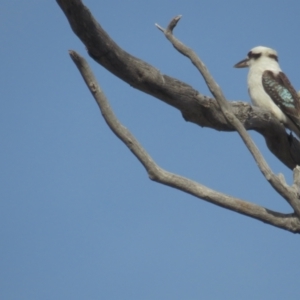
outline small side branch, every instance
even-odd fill
[[[70,51],[70,56],[76,65],[89,89],[96,101],[106,122],[110,128],[124,143],[132,152],[142,164],[148,173],[150,179],[160,183],[177,189],[214,204],[239,213],[248,216],[266,223],[289,231],[295,233],[300,233],[300,220],[293,214],[283,214],[275,212],[254,204],[217,192],[191,180],[166,171],[158,166],[130,132],[120,123],[114,114],[104,94],[98,84],[89,66],[84,58],[74,51]]]
[[[204,64],[193,50],[186,46],[176,38],[173,36],[173,31],[182,16],[175,16],[170,23],[165,31],[160,25],[156,25],[165,35],[166,37],[179,52],[190,59],[201,74],[213,96],[214,96],[220,107],[226,120],[235,128],[255,160],[260,170],[272,186],[292,207],[299,218],[300,218],[300,203],[298,199],[298,193],[294,186],[290,187],[285,183],[284,179],[274,174],[261,154],[245,128],[234,114],[231,107],[225,97],[221,89],[215,81]]]

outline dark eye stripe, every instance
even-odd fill
[[[274,54],[269,54],[268,56],[273,59],[277,61],[278,63],[278,57]]]
[[[253,53],[251,50],[248,54],[248,57],[251,58],[258,59],[261,55],[261,53]]]

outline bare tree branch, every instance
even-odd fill
[[[70,51],[70,55],[80,72],[84,80],[97,103],[106,122],[111,129],[124,143],[132,152],[144,166],[151,180],[161,183],[193,195],[198,198],[202,199],[214,204],[239,213],[248,216],[266,223],[289,231],[295,233],[300,233],[300,220],[293,214],[283,214],[275,212],[254,204],[217,192],[191,180],[166,171],[159,167],[142,147],[135,138],[116,118],[104,94],[100,88],[89,66],[84,58],[74,51]]]
[[[172,106],[180,110],[185,120],[206,127],[221,131],[235,131],[234,127],[227,121],[215,99],[204,96],[187,84],[178,80],[163,74],[158,70],[147,63],[131,55],[123,50],[113,41],[92,16],[90,12],[83,4],[81,0],[56,0],[65,14],[74,32],[86,46],[89,54],[92,58],[108,70],[132,86],[159,99]],[[283,126],[269,113],[243,102],[229,102],[232,111],[244,126],[248,130],[255,130],[264,136],[268,147],[273,154],[287,166],[293,170],[298,163],[300,166],[300,143],[296,138],[287,135]]]
[[[231,107],[225,97],[221,89],[215,81],[204,64],[193,50],[189,48],[177,39],[173,34],[173,30],[182,16],[177,16],[172,19],[165,31],[160,25],[156,25],[165,35],[175,48],[177,50],[185,56],[188,57],[202,75],[209,89],[217,101],[226,119],[237,131],[250,152],[254,158],[260,170],[271,185],[292,207],[299,218],[300,218],[300,204],[298,191],[298,187],[295,188],[295,185],[289,186],[286,183],[283,176],[276,176],[272,171],[244,127],[238,119],[233,113]]]

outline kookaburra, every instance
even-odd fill
[[[235,65],[234,67],[239,68],[249,67],[248,80],[248,90],[252,101],[254,105],[261,107],[269,111],[282,123],[289,129],[294,132],[300,137],[300,100],[297,93],[286,76],[282,71],[279,65],[277,52],[273,49],[261,46],[259,46],[250,50],[246,58]]]

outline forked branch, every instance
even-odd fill
[[[182,53],[188,56],[202,74],[216,100],[202,95],[188,85],[161,73],[153,67],[139,59],[132,56],[119,47],[107,34],[95,20],[88,9],[83,5],[81,0],[57,0],[69,21],[72,28],[86,46],[90,56],[111,72],[134,87],[159,99],[180,110],[187,121],[219,130],[228,131],[237,130],[257,161],[261,162],[258,150],[251,143],[244,128],[256,130],[264,136],[270,150],[283,162],[292,169],[300,162],[300,143],[292,137],[288,138],[283,127],[272,115],[240,102],[227,102],[221,91],[209,74],[204,65],[193,52],[173,37],[172,31],[179,19],[172,19],[167,31],[162,30],[168,35],[174,46],[183,46]],[[300,181],[300,168],[294,168],[294,183],[292,187],[287,186],[282,178],[274,175],[263,162],[258,164],[266,177],[290,203],[296,213],[290,214],[284,214],[272,211],[252,203],[217,192],[191,180],[166,171],[159,167],[142,147],[131,133],[117,120],[86,61],[74,51],[70,51],[70,55],[80,72],[100,108],[103,116],[109,127],[127,146],[144,166],[150,178],[155,181],[172,187],[214,204],[294,233],[300,233],[300,226],[298,202],[298,193]]]

